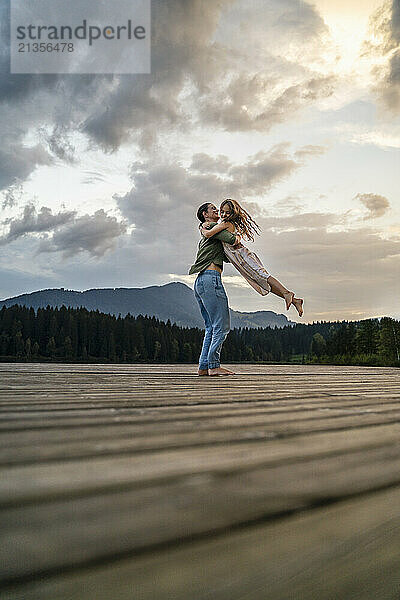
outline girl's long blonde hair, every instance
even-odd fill
[[[232,214],[228,218],[224,219],[233,223],[240,234],[248,240],[254,241],[254,235],[260,235],[260,228],[257,224],[247,212],[236,200],[227,198],[221,203],[220,210],[222,210],[224,205],[228,205]]]

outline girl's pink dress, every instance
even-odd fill
[[[257,292],[263,296],[268,294],[271,290],[271,287],[267,280],[270,275],[263,265],[261,261],[257,255],[242,244],[240,244],[237,248],[225,242],[222,242],[225,254],[228,259],[246,280]]]

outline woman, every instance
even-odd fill
[[[189,274],[198,273],[194,287],[195,296],[205,323],[205,334],[199,362],[198,376],[207,376],[233,375],[235,373],[220,366],[220,354],[223,343],[230,329],[230,318],[228,302],[225,290],[222,284],[221,275],[224,261],[228,262],[221,243],[235,244],[240,242],[240,237],[227,230],[219,231],[210,240],[203,236],[200,241],[195,262],[190,269]],[[197,210],[197,216],[200,222],[199,228],[204,224],[208,227],[215,226],[218,222],[218,210],[212,203],[205,203]]]
[[[288,290],[276,279],[269,274],[256,254],[252,252],[242,244],[233,245],[223,242],[224,252],[229,260],[245,278],[255,290],[263,296],[271,292],[278,296],[284,298],[287,311],[292,303],[301,318],[303,314],[303,299],[295,297],[294,292]],[[259,227],[249,214],[242,208],[238,202],[232,199],[226,199],[221,205],[220,211],[221,223],[211,227],[206,224],[202,226],[202,234],[209,239],[225,230],[235,234],[239,234],[249,240],[254,241],[254,234],[259,235]]]

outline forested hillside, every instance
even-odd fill
[[[183,328],[169,322],[165,323],[153,317],[116,316],[82,308],[74,309],[65,307],[55,308],[49,307],[35,309],[17,305],[0,309],[0,361],[108,362],[136,363],[141,362],[196,362],[199,355],[204,332],[197,328]],[[299,324],[278,328],[253,329],[249,328],[233,329],[229,334],[222,351],[222,360],[228,362],[314,362],[342,364],[391,365],[400,366],[399,356],[400,322],[386,317],[379,320],[371,319],[355,322],[319,322],[311,324]]]

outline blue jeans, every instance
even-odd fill
[[[228,299],[222,281],[220,273],[215,270],[206,269],[197,276],[194,286],[194,293],[199,305],[205,324],[205,334],[201,353],[199,361],[199,369],[204,370],[218,368],[220,365],[220,354],[223,343],[230,329],[230,316],[228,304]]]

